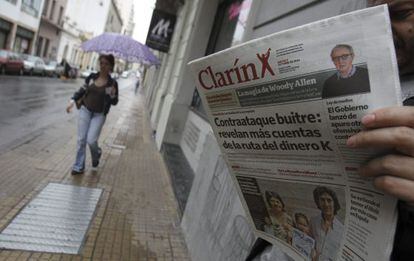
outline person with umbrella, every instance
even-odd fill
[[[110,74],[114,67],[115,62],[114,55],[99,55],[100,71],[97,73],[93,73],[85,79],[85,83],[73,96],[66,109],[67,113],[70,113],[75,103],[79,107],[78,126],[77,149],[75,162],[72,168],[72,175],[81,174],[84,172],[86,155],[86,144],[88,144],[90,149],[92,161],[92,167],[95,168],[98,166],[102,151],[98,144],[99,136],[107,115],[110,109],[111,105],[116,105],[118,102],[118,84],[115,80],[111,78]]]

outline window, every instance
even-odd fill
[[[213,27],[211,32],[206,51],[206,55],[211,54],[230,47],[241,42],[247,17],[250,10],[252,0],[224,0],[218,6]],[[202,105],[200,96],[195,88],[191,105],[195,111],[205,115],[205,111]]]
[[[22,11],[35,17],[38,17],[41,3],[42,0],[22,0],[21,9]]]
[[[15,42],[13,48],[13,49],[15,52],[24,53],[29,53],[29,50],[31,42],[34,40],[34,32],[19,26],[17,26]]]
[[[4,31],[0,30],[0,49],[5,49],[6,47],[6,42],[8,35],[8,33]]]
[[[41,54],[41,52],[43,44],[43,37],[39,37],[37,44],[36,53],[37,56],[40,56]]]
[[[30,40],[22,37],[20,36],[16,36],[14,45],[13,50],[15,52],[28,54],[29,52],[29,50]]]
[[[54,15],[55,11],[56,2],[57,1],[53,0],[50,12],[50,18],[49,16],[50,20],[53,20]]]
[[[47,13],[49,5],[49,0],[45,0],[45,1],[42,13],[43,16],[47,16]]]
[[[62,19],[64,7],[63,9],[62,5],[59,9],[58,24],[58,25],[62,26]]]
[[[5,49],[6,47],[7,40],[9,36],[12,26],[13,25],[9,22],[0,18],[0,49]]]
[[[50,57],[48,57],[48,53],[49,43],[50,43],[49,39],[45,39],[45,44],[43,52],[43,57],[48,58]]]

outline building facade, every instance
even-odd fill
[[[81,69],[96,69],[98,55],[94,53],[84,53],[80,47],[82,42],[99,35],[106,31],[115,32],[120,32],[122,28],[122,20],[118,10],[113,0],[90,1],[72,0],[67,2],[62,21],[62,31],[61,36],[57,50],[57,60],[60,61],[64,59],[77,66],[81,67]]]
[[[38,32],[43,2],[42,0],[0,0],[0,49],[8,49],[20,53],[32,54],[34,50],[34,45]]]
[[[114,0],[112,0],[109,5],[107,17],[105,26],[104,31],[105,32],[121,33],[123,26],[123,22],[121,16],[121,14]]]
[[[159,69],[152,68],[148,69],[143,84],[148,108],[157,146],[164,153],[168,165],[168,150],[172,147],[181,154],[183,159],[189,167],[188,176],[183,178],[190,180],[183,202],[181,223],[192,260],[244,260],[254,241],[253,227],[243,208],[232,179],[226,166],[196,90],[193,77],[187,65],[190,61],[244,42],[317,20],[364,8],[366,4],[364,0],[297,0],[291,1],[275,0],[195,0],[182,2],[177,15],[177,22],[169,52],[162,55],[162,65]],[[174,183],[176,172],[168,166]],[[183,193],[176,193],[178,202]]]
[[[58,51],[58,47],[63,27],[64,16],[67,0],[45,0],[43,6],[41,18],[37,40],[35,46],[35,50],[34,54],[43,58],[46,60],[57,60]]]
[[[125,34],[131,36],[132,36],[134,29],[135,25],[134,20],[135,10],[134,5],[132,0],[116,0],[115,3],[118,8],[119,11],[123,21],[123,25],[122,27],[121,34]]]

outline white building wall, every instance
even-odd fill
[[[41,12],[43,8],[44,0],[34,0],[33,5],[38,8],[37,13],[35,16],[22,11],[22,1],[16,1],[16,5],[7,1],[0,1],[0,18],[1,18],[11,23],[12,25],[6,44],[6,48],[10,49],[14,49],[15,45],[16,34],[17,26],[30,30],[34,33],[33,37],[30,41],[28,51],[31,55],[34,51],[34,44],[36,40],[39,26],[40,22]]]
[[[203,148],[199,163],[197,168],[192,187],[183,217],[181,223],[190,255],[192,260],[203,261],[244,261],[255,239],[252,229],[237,193],[232,177],[229,173],[214,136],[210,131],[201,144]]]
[[[70,62],[74,62],[70,60],[74,49],[79,49],[80,47],[81,42],[79,38],[78,37],[68,33],[62,31],[57,53],[57,61],[59,62],[64,58],[65,58]],[[66,46],[68,46],[67,50],[66,57],[64,57],[64,51]]]
[[[186,17],[188,9],[189,4],[186,4],[179,12],[176,23],[173,36],[170,44],[170,48],[168,54],[162,59],[163,66],[165,66],[164,71],[160,76],[160,82],[157,88],[154,101],[154,105],[151,117],[151,124],[156,130],[156,143],[158,148],[160,149],[162,144],[168,119],[168,112],[162,114],[162,107],[164,104],[165,97],[167,93],[168,87],[170,85],[170,81],[171,73],[174,67],[175,57],[178,51],[179,47],[180,39],[183,28],[186,24]],[[161,117],[164,120],[160,120]],[[158,126],[160,122],[161,126]]]
[[[180,142],[180,146],[185,156],[193,171],[196,172],[199,167],[199,165],[202,161],[201,155],[206,149],[204,146],[207,136],[212,135],[212,129],[208,121],[198,115],[192,111],[189,111],[188,114],[182,135],[182,138]]]
[[[131,21],[133,24],[133,17],[130,16],[134,14],[134,8],[133,1],[131,0],[115,0],[116,5],[117,5],[120,12],[123,24],[122,29],[122,33],[125,31],[131,31],[132,33],[130,26],[131,28]],[[139,14],[140,13],[136,14],[139,15]]]
[[[160,105],[155,111],[160,114],[159,119],[155,113],[152,118],[157,130],[156,141],[159,148],[163,142],[178,144],[181,138],[186,120],[186,116],[188,112],[195,86],[187,64],[191,60],[200,57],[204,55],[213,21],[210,17],[214,17],[217,6],[217,0],[211,1],[197,0],[186,4],[180,13],[180,18],[177,24],[172,46],[171,53],[157,98],[155,108]]]
[[[68,22],[71,24],[75,23],[78,29],[87,32],[92,33],[93,36],[96,36],[104,32],[105,25],[107,20],[108,12],[111,0],[90,1],[78,0],[69,0],[66,9],[65,16],[69,18]]]
[[[37,17],[35,17],[26,13],[22,11],[21,10],[21,1],[17,1],[16,5],[13,4],[7,1],[0,1],[0,16],[19,25],[36,32],[39,26],[41,12],[43,8],[43,0],[39,9],[39,13]]]
[[[64,21],[62,34],[57,53],[57,60],[60,61],[64,58],[66,58],[69,62],[79,65],[82,61],[82,51],[80,48],[81,43],[80,34],[89,35],[92,37],[96,36],[104,32],[105,27],[111,2],[111,0],[90,1],[76,0],[68,0],[65,10],[63,21]],[[96,67],[95,59],[96,54],[90,59],[88,67],[92,68]],[[64,52],[66,44],[69,47],[66,56],[64,57]]]
[[[104,26],[104,31],[107,32],[121,33],[123,25],[122,26],[123,21],[122,20],[121,15],[114,2],[111,1],[109,6],[107,18],[105,28]]]

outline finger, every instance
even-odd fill
[[[390,154],[385,156],[373,159],[364,165],[360,167],[359,172],[362,176],[371,177],[382,176],[387,175],[402,178],[407,180],[414,181],[414,158],[404,155]]]
[[[410,106],[404,106],[400,107],[390,107],[378,109],[371,113],[364,116],[361,120],[365,127],[370,128],[390,127],[399,126],[403,126],[414,127],[414,107]]]
[[[414,204],[414,181],[404,179],[399,177],[387,176],[381,176],[374,179],[374,186],[378,189],[388,194],[398,198],[410,204]]]
[[[354,135],[347,140],[347,144],[349,147],[362,148],[377,148],[394,149],[404,154],[414,156],[414,129],[407,127],[392,127],[388,128],[384,128],[362,131]]]

